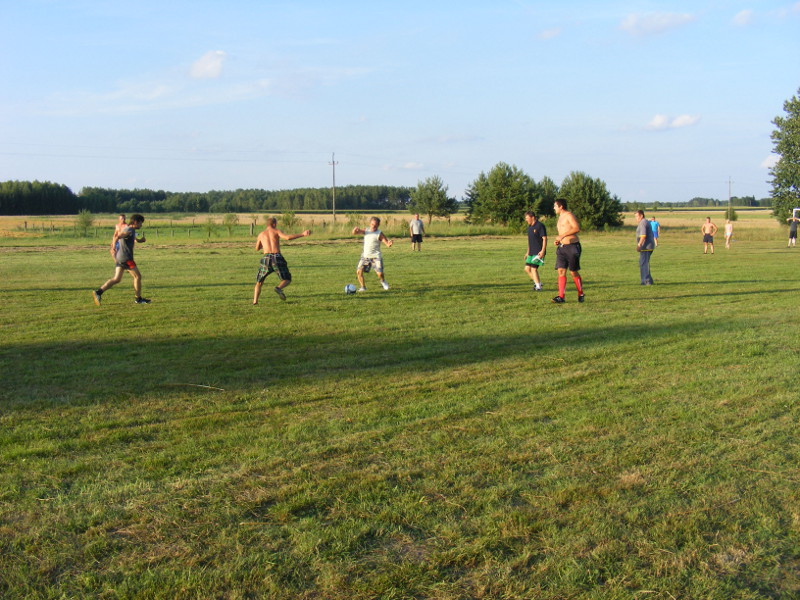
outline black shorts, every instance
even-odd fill
[[[411,234],[411,242],[414,243],[422,243],[423,239],[422,238],[422,234]]]
[[[266,254],[261,258],[259,271],[257,277],[257,283],[262,283],[270,273],[277,272],[281,280],[291,281],[292,277],[287,264],[283,256],[279,254]]]
[[[580,258],[582,250],[579,242],[564,245],[560,245],[557,247],[556,254],[555,269],[568,269],[569,271],[576,272],[580,271]]]
[[[703,239],[703,243],[708,243],[713,244],[713,236],[709,234],[704,234]]]

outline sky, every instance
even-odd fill
[[[800,93],[800,0],[617,0],[447,0],[360,1],[348,0],[158,0],[0,0],[0,180],[37,180],[65,184],[77,193],[84,187],[145,188],[172,192],[322,187],[353,185],[414,186],[432,176],[441,177],[451,196],[461,199],[472,182],[501,162],[514,165],[537,181],[547,176],[558,185],[574,170],[602,180],[622,202],[685,202],[695,197],[770,196],[769,168],[775,161],[770,135],[786,101]]]

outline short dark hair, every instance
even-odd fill
[[[132,214],[130,218],[129,224],[132,224],[136,222],[141,223],[145,222],[145,217],[140,214]]]
[[[553,202],[558,205],[563,209],[567,210],[567,200],[564,198],[555,198],[557,199]]]
[[[268,226],[276,227],[277,225],[277,218],[275,217],[268,217],[266,221]]]
[[[374,221],[378,224],[376,225],[380,225],[381,221],[382,220],[378,217],[375,216],[371,217],[370,221]]]
[[[526,217],[530,217],[537,218],[537,216],[535,212],[528,210],[530,211],[526,211],[525,215]]]

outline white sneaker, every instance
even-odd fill
[[[385,280],[381,280],[381,284],[384,290],[389,290],[390,286],[389,285]]]
[[[357,292],[363,292],[367,291],[366,287],[362,287],[358,288]]]

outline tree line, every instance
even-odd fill
[[[65,185],[46,182],[7,181],[0,183],[0,215],[78,214],[82,209],[95,213],[162,213],[166,212],[213,213],[310,210],[331,211],[333,207],[333,197],[331,188],[306,188],[272,191],[258,189],[178,193],[146,189],[119,189],[84,187],[77,195]],[[380,185],[352,185],[336,188],[336,211],[361,210],[390,211],[407,209],[412,188]]]

